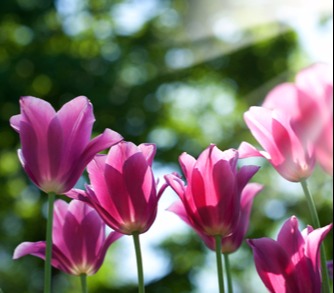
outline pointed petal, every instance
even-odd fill
[[[156,154],[156,145],[154,144],[150,144],[146,143],[144,144],[140,144],[138,147],[138,148],[142,153],[146,160],[149,166],[152,166],[155,154]]]
[[[184,199],[185,195],[185,186],[183,181],[181,180],[179,175],[177,176],[174,174],[168,174],[170,175],[165,175],[164,177],[167,183],[177,194],[180,198],[181,200]]]
[[[288,256],[277,242],[269,238],[262,238],[258,239],[252,239],[247,241],[253,251],[256,268],[259,275],[263,282],[270,292],[274,292],[291,293],[299,292],[296,284],[296,280],[291,269],[291,265]]]
[[[250,144],[246,142],[242,142],[239,147],[238,149],[239,155],[240,158],[259,157],[263,157],[270,161],[271,159],[270,155],[266,152],[264,151],[260,151]]]
[[[42,259],[45,259],[45,252],[46,246],[45,241],[41,241],[37,242],[24,242],[17,246],[14,251],[13,258],[13,259],[17,259],[29,254],[36,256]]]
[[[249,111],[244,114],[244,119],[251,132],[255,138],[264,149],[265,151],[269,153],[272,161],[274,165],[280,164],[284,159],[277,145],[274,140],[273,135],[273,127],[272,122],[273,120],[272,115],[272,111],[262,107],[251,107]]]
[[[238,187],[240,191],[244,188],[249,181],[257,172],[260,168],[259,166],[247,165],[242,167],[241,167],[238,172],[237,177],[238,183]]]
[[[179,158],[179,162],[186,179],[189,180],[190,176],[191,178],[192,171],[196,162],[196,159],[189,155],[190,154],[184,153],[182,154],[181,154]]]
[[[20,132],[20,123],[22,119],[22,115],[20,114],[16,115],[15,115],[10,118],[10,125],[15,131]]]

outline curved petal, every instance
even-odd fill
[[[290,261],[288,256],[279,244],[275,241],[269,238],[262,238],[258,239],[247,240],[247,242],[253,250],[254,255],[254,259],[257,271],[259,275],[263,282],[270,292],[294,293],[299,292],[296,284],[296,280],[294,275]]]
[[[319,267],[319,263],[320,247],[322,242],[332,228],[333,224],[331,224],[324,227],[316,229],[312,231],[306,236],[302,235],[304,236],[305,244],[305,255],[310,259],[315,270],[317,272]]]
[[[29,254],[36,256],[44,260],[45,258],[45,254],[46,246],[45,241],[41,241],[37,242],[24,242],[20,244],[15,248],[13,256],[13,259],[17,259]]]
[[[270,154],[271,160],[274,165],[280,164],[284,159],[277,145],[274,140],[273,135],[273,128],[272,121],[273,123],[272,111],[262,107],[251,107],[244,115],[244,119],[251,132],[255,138],[264,149],[264,150]]]
[[[149,166],[152,166],[155,154],[156,154],[156,145],[154,144],[145,143],[143,144],[138,145],[138,148],[145,158]]]
[[[180,198],[182,201],[185,197],[185,188],[184,182],[183,182],[178,174],[168,174],[170,175],[165,175],[164,177],[167,183],[177,194]]]
[[[20,114],[16,115],[15,115],[11,117],[10,118],[9,123],[10,121],[10,125],[15,131],[20,132],[20,123],[22,119],[22,115]]]
[[[246,142],[242,142],[239,147],[238,150],[240,158],[258,157],[262,157],[270,161],[271,161],[271,155],[264,151],[260,151],[250,144]]]
[[[193,168],[196,162],[196,159],[191,156],[190,155],[186,153],[182,153],[179,158],[179,162],[186,179],[189,180],[191,176]]]

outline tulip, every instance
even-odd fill
[[[309,177],[313,171],[316,159],[328,172],[332,173],[333,144],[332,140],[333,124],[333,112],[332,108],[333,98],[333,82],[327,66],[323,64],[317,64],[301,71],[297,76],[295,83],[284,83],[276,87],[269,93],[261,107],[251,107],[244,115],[245,122],[258,142],[263,147],[264,151],[259,151],[250,144],[243,142],[239,149],[241,157],[261,156],[267,159],[282,176],[291,182],[299,182]]]
[[[151,144],[142,144],[137,146],[130,142],[122,142],[112,147],[107,155],[98,155],[88,164],[87,169],[90,181],[90,185],[86,185],[86,191],[73,189],[65,194],[70,197],[79,199],[88,202],[91,206],[95,208],[105,222],[113,229],[124,234],[131,235],[135,232],[140,234],[146,232],[151,226],[156,218],[158,201],[162,193],[164,188],[157,192],[156,185],[152,170],[153,159],[156,151],[155,145]]]
[[[222,253],[232,253],[236,251],[240,247],[248,229],[250,215],[254,197],[263,189],[262,185],[255,183],[250,183],[245,186],[242,192],[241,196],[240,209],[240,217],[238,223],[229,235],[222,237],[221,242],[222,249]],[[188,216],[184,206],[181,201],[176,201],[168,210],[173,212],[178,215],[181,219],[194,229],[202,239],[208,248],[214,251],[215,249],[215,239],[213,236],[209,236],[196,229],[196,227],[192,225],[192,221]]]
[[[102,134],[91,140],[92,127],[95,120],[92,105],[86,97],[80,96],[66,103],[57,113],[48,102],[38,98],[27,96],[20,99],[21,114],[10,117],[10,125],[19,133],[22,146],[18,151],[19,158],[22,164],[24,169],[32,181],[42,190],[48,193],[52,192],[58,194],[64,193],[72,188],[78,180],[90,160],[99,152],[122,140],[122,137],[117,133],[107,128]]]
[[[123,235],[116,232],[111,232],[106,238],[106,226],[95,210],[85,203],[75,200],[71,201],[69,204],[62,200],[56,200],[54,211],[53,238],[52,266],[68,274],[79,276],[83,274],[86,275],[93,275],[98,271],[102,264],[108,248],[114,242]],[[17,259],[28,254],[36,256],[42,259],[45,259],[46,244],[44,240],[37,242],[23,242],[15,249],[13,258]]]
[[[258,171],[259,167],[253,166],[244,166],[237,171],[238,151],[231,149],[223,152],[214,145],[212,143],[207,149],[203,151],[197,160],[188,154],[184,153],[179,158],[180,164],[188,183],[186,186],[178,175],[172,174],[165,176],[168,185],[175,191],[182,201],[183,209],[180,204],[170,208],[199,233],[209,236],[214,236],[219,235],[223,237],[231,234],[239,222],[241,206],[240,205],[241,194],[244,188],[253,175]]]
[[[239,170],[237,169],[238,151],[231,149],[224,151],[219,150],[215,145],[212,144],[201,153],[197,160],[184,152],[179,158],[180,164],[187,181],[187,185],[184,184],[180,177],[176,174],[172,174],[165,176],[168,185],[177,193],[181,200],[170,207],[170,210],[175,213],[195,230],[204,241],[209,248],[215,250],[216,254],[219,292],[224,292],[224,282],[221,256],[221,252],[225,252],[224,256],[226,269],[226,275],[228,284],[229,292],[232,292],[232,281],[229,266],[228,253],[235,251],[240,245],[248,225],[252,199],[261,188],[260,185],[246,185],[252,176],[258,171],[259,167],[253,166],[244,166]]]
[[[326,226],[322,228],[314,229],[310,226],[300,232],[298,228],[298,222],[297,217],[293,216],[283,224],[278,236],[277,241],[269,238],[251,239],[247,241],[253,251],[255,264],[258,273],[264,284],[270,292],[277,293],[320,293],[322,285],[321,279],[320,258],[320,246],[325,237],[332,228],[332,224]]]
[[[152,165],[156,149],[155,145],[151,144],[142,144],[137,146],[130,142],[122,142],[112,147],[111,147],[107,155],[98,155],[88,164],[87,169],[91,185],[86,185],[86,191],[74,189],[67,193],[69,197],[76,198],[85,201],[95,208],[107,225],[121,233],[133,236],[137,262],[138,276],[138,285],[139,293],[144,293],[144,280],[142,260],[139,238],[139,234],[146,232],[151,226],[156,218],[158,202],[166,186],[164,184],[158,193],[152,170]]]

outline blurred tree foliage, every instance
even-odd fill
[[[119,132],[128,140],[136,143],[153,142],[158,145],[157,161],[164,163],[176,163],[179,155],[184,151],[196,156],[211,142],[215,143],[222,149],[237,147],[242,140],[254,142],[242,119],[242,114],[250,105],[259,104],[271,86],[292,77],[295,69],[294,61],[298,55],[298,40],[295,32],[281,24],[273,23],[240,32],[239,40],[226,40],[210,35],[197,39],[192,38],[191,30],[186,30],[190,1],[144,1],[151,3],[150,11],[143,12],[147,18],[139,19],[123,12],[137,1],[88,0],[84,1],[18,0],[2,0],[0,12],[0,189],[0,288],[5,292],[40,292],[43,285],[43,261],[33,257],[26,257],[14,262],[11,258],[14,248],[23,241],[37,241],[45,238],[44,196],[30,183],[20,166],[16,154],[19,143],[18,135],[9,127],[8,119],[19,112],[19,96],[30,95],[46,99],[57,108],[77,95],[85,95],[93,102],[96,119],[94,129],[98,134],[105,128],[111,128]],[[282,181],[266,162],[263,167],[253,180],[267,185],[265,191],[256,199],[249,232],[250,237],[276,236],[275,231],[288,216],[295,213],[306,224],[309,217],[304,213],[306,206],[298,186]],[[206,248],[190,230],[181,244],[173,238],[168,239],[158,247],[168,256],[170,268],[166,275],[147,285],[147,292],[195,292],[195,285],[191,278],[199,268],[204,265]],[[311,182],[323,225],[332,222],[332,191],[330,178],[324,177],[321,169],[317,171]],[[90,292],[136,292],[135,285],[104,282],[113,276],[118,265],[114,264],[97,277],[89,277]],[[232,265],[240,291],[245,293],[248,287],[242,282],[249,277],[245,272],[252,262],[252,257],[248,248],[243,246],[240,253],[232,257]],[[76,292],[79,281],[54,270],[54,292]],[[327,254],[332,256],[332,248]],[[328,240],[331,244],[332,233]],[[288,185],[290,189],[281,186]]]

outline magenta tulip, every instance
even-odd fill
[[[234,228],[229,235],[222,237],[221,243],[222,247],[222,253],[233,253],[240,247],[247,232],[248,228],[250,215],[254,197],[263,189],[262,185],[255,183],[250,183],[245,186],[242,192],[241,196],[240,211],[240,215],[238,223]],[[176,202],[168,209],[176,214],[184,221],[194,229],[199,235],[207,246],[209,248],[212,250],[216,250],[215,243],[215,237],[207,235],[198,230],[196,226],[192,225],[192,221],[188,216],[185,208],[181,201]]]
[[[87,204],[80,201],[74,200],[68,204],[64,201],[58,199],[55,203],[53,231],[53,239],[52,258],[51,262],[52,266],[66,273],[79,276],[83,274],[88,275],[92,275],[96,273],[101,266],[108,248],[114,242],[123,235],[117,232],[111,232],[106,238],[106,226],[95,210]],[[38,242],[26,242],[22,243],[15,249],[13,258],[17,259],[28,254],[36,256],[42,259],[45,259],[46,244],[44,240]]]
[[[57,113],[48,102],[38,98],[27,96],[20,98],[21,114],[10,117],[10,125],[19,133],[22,147],[18,152],[20,160],[26,172],[33,182],[42,190],[48,193],[53,192],[59,194],[65,193],[73,187],[81,175],[89,161],[99,152],[122,140],[122,137],[117,133],[109,129],[105,129],[104,133],[91,140],[92,127],[95,120],[92,105],[86,97],[80,96],[66,103]]]
[[[76,198],[88,202],[100,215],[107,224],[113,229],[121,233],[130,235],[136,233],[143,233],[147,231],[153,223],[156,217],[158,201],[164,189],[162,187],[158,193],[151,166],[156,150],[155,144],[142,144],[137,146],[130,142],[122,142],[110,148],[108,155],[97,155],[92,162],[89,163],[87,168],[91,185],[86,185],[86,191],[74,189],[67,193],[68,197]]]
[[[207,149],[203,151],[197,160],[184,152],[179,158],[180,164],[187,181],[187,185],[184,184],[180,177],[174,174],[165,176],[166,181],[178,195],[182,201],[182,205],[178,203],[170,208],[177,214],[200,234],[204,239],[208,236],[217,236],[226,237],[232,233],[237,229],[238,225],[242,226],[241,222],[249,220],[242,219],[241,194],[247,183],[259,168],[255,166],[245,166],[237,170],[238,152],[231,149],[223,152],[214,145],[210,145]],[[251,197],[256,194],[255,188],[247,195]]]
[[[285,222],[278,235],[277,241],[269,238],[252,239],[247,241],[253,250],[255,265],[258,273],[264,284],[270,292],[277,293],[320,293],[322,285],[321,279],[320,258],[320,246],[325,237],[332,228],[332,224],[314,230],[310,225],[300,233],[298,226],[298,222],[297,217],[293,216]]]
[[[323,64],[317,64],[302,71],[297,75],[295,83],[285,83],[276,87],[269,93],[261,107],[251,107],[244,115],[245,122],[258,142],[263,147],[264,151],[259,151],[250,144],[243,142],[239,149],[241,157],[261,156],[267,159],[281,175],[289,181],[296,182],[306,179],[312,174],[316,159],[331,173],[332,167],[333,141],[332,143],[333,113],[332,107],[333,99],[333,82],[327,66]]]

